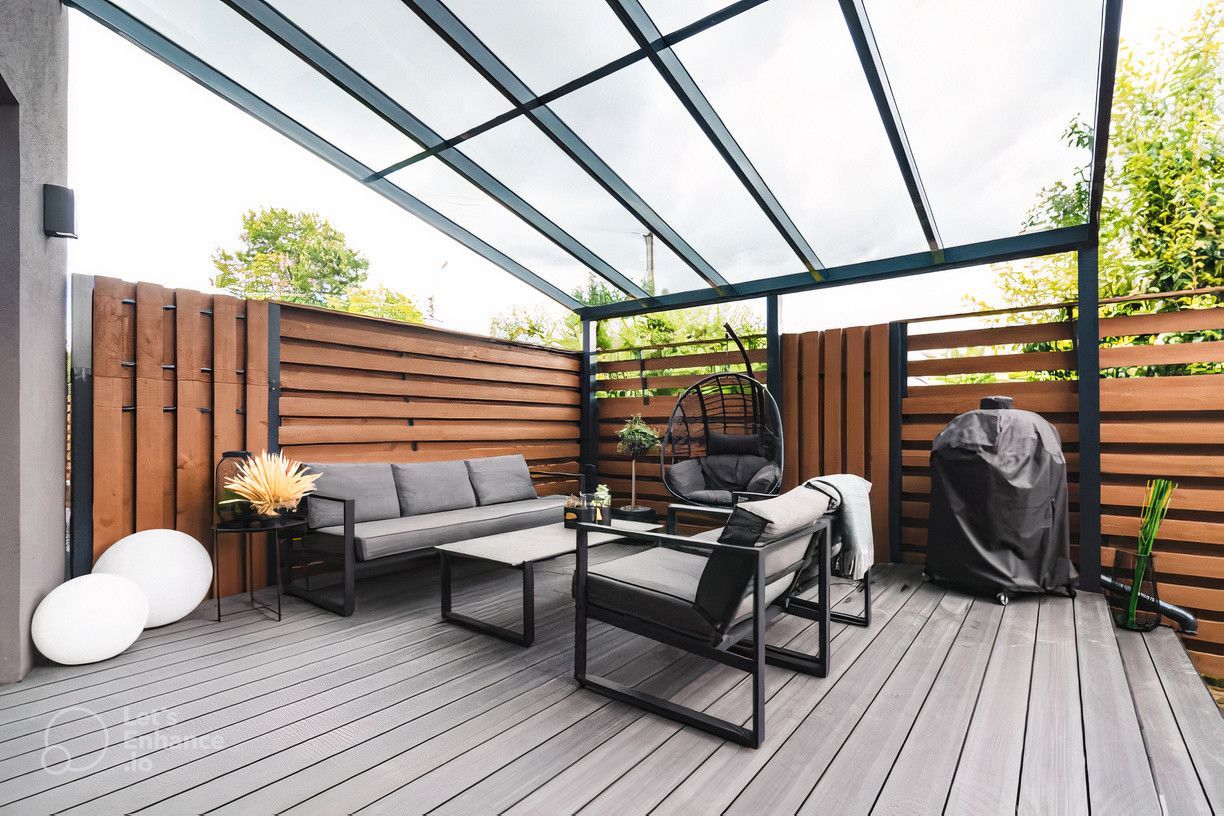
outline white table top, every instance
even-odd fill
[[[486,536],[449,544],[437,545],[434,549],[462,556],[499,563],[509,566],[517,566],[527,562],[541,561],[575,551],[577,530],[564,528],[563,521],[548,525]],[[608,533],[588,533],[588,546],[595,546],[622,538],[615,531],[620,530],[639,532],[658,530],[663,524],[614,519]]]

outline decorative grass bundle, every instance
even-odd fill
[[[237,474],[225,481],[225,488],[240,497],[229,502],[248,501],[257,513],[268,516],[276,515],[279,510],[295,510],[303,497],[316,489],[314,485],[320,474],[308,473],[306,466],[300,463],[286,458],[280,453],[271,454],[265,451],[259,455],[245,460],[239,467]]]
[[[1136,613],[1142,583],[1159,529],[1167,513],[1173,492],[1178,486],[1167,479],[1160,478],[1149,480],[1141,512],[1136,558],[1135,572],[1128,603],[1126,620],[1129,627],[1134,627],[1136,623]]]

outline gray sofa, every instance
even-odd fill
[[[322,474],[316,483],[316,493],[307,498],[306,513],[309,530],[304,543],[305,553],[334,562],[343,576],[343,602],[337,603],[326,600],[318,591],[290,584],[289,592],[340,614],[349,616],[355,608],[355,574],[358,563],[425,551],[437,545],[560,522],[565,496],[538,497],[527,465],[521,454],[464,460],[412,463],[309,464],[312,471]]]

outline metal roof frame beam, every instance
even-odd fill
[[[547,136],[641,223],[712,287],[721,290],[728,285],[726,280],[679,235],[659,214],[559,117],[546,106],[540,106],[523,113]],[[401,0],[498,91],[514,105],[527,105],[537,95],[458,18],[439,0]]]
[[[783,207],[671,47],[655,50],[649,47],[664,36],[638,0],[608,0],[609,5],[642,50],[649,50],[649,58],[656,69],[735,175],[815,280],[822,280],[820,272],[824,265]]]
[[[364,106],[426,149],[443,142],[443,137],[274,8],[263,0],[222,0],[225,4],[256,26],[277,43],[297,56]],[[457,149],[448,149],[438,153],[438,159],[506,208],[538,232],[609,283],[634,298],[648,296],[645,290],[618,271],[474,161]]]
[[[1102,31],[1098,64],[1097,95],[1094,125],[1094,140],[1090,181],[1089,222],[1096,232],[1099,227],[1103,195],[1113,97],[1114,92],[1123,0],[1105,0],[1102,21]]]
[[[638,49],[588,72],[524,103],[514,105],[511,109],[442,142],[379,171],[377,175],[386,175],[462,143],[510,121],[529,111],[551,102],[600,80],[647,57],[651,52],[671,47],[768,1],[764,0],[739,0],[652,42],[647,47]]]
[[[333,166],[377,192],[548,297],[575,311],[583,307],[582,303],[476,236],[385,179],[366,183],[372,170],[238,83],[190,53],[157,31],[107,0],[64,0],[64,4],[77,9],[256,118]]]
[[[852,39],[909,196],[930,250],[936,253],[943,249],[943,243],[905,131],[899,109],[896,103],[868,16],[862,0],[839,0]]]
[[[735,284],[721,295],[702,290],[662,295],[654,298],[652,303],[623,302],[582,308],[579,313],[584,320],[599,320],[676,309],[710,305],[751,298],[794,293],[835,286],[894,278],[971,266],[1074,251],[1096,240],[1096,229],[1084,224],[945,248],[940,253],[924,252],[828,268],[825,281],[817,282],[806,274],[798,273]]]

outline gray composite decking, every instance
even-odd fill
[[[836,813],[841,814],[1224,814],[1224,722],[1169,628],[1144,636],[1114,631],[1101,597],[1015,599],[1007,608],[924,583],[914,567],[878,566],[872,627],[834,627],[832,672],[826,679],[770,670],[766,743],[758,751],[739,747],[578,688],[572,680],[572,558],[560,558],[537,572],[537,644],[526,649],[438,621],[438,574],[434,563],[360,582],[358,612],[347,620],[289,598],[282,623],[272,622],[229,598],[224,623],[194,617],[145,634],[125,655],[88,667],[39,667],[23,683],[0,689],[0,814],[412,814]],[[750,689],[744,675],[595,624],[590,669],[724,716],[748,715]],[[519,584],[510,571],[459,567],[455,608],[516,625]],[[781,617],[770,630],[770,641],[811,649],[816,633],[803,619]],[[593,561],[619,556],[629,548],[615,543],[591,552]],[[844,583],[834,586],[849,612],[862,598]]]

